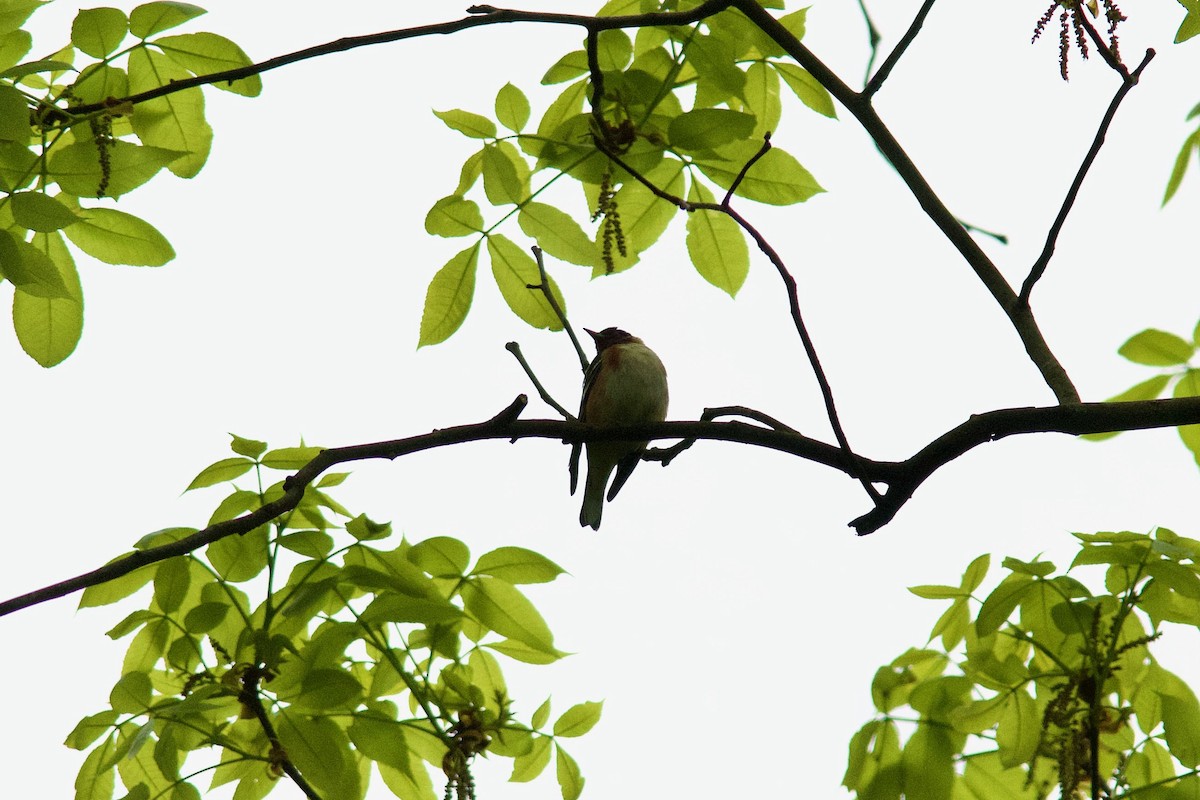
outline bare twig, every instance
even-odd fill
[[[513,340],[505,344],[505,349],[509,351],[516,359],[537,391],[541,399],[561,414],[566,420],[576,420],[575,416],[558,403],[549,393],[541,383],[524,357],[519,344]]]
[[[733,0],[733,4],[778,44],[854,115],[895,169],[929,218],[963,257],[1006,314],[1025,347],[1027,354],[1059,401],[1063,403],[1079,403],[1079,395],[1065,370],[1049,348],[1030,310],[1019,302],[1016,293],[991,260],[942,202],[871,105],[870,98],[855,92],[758,3],[753,0]]]
[[[870,78],[875,61],[878,55],[878,49],[882,38],[871,17],[870,16],[865,4],[865,0],[858,0],[858,4],[865,23],[867,28],[868,42],[870,50],[870,54],[865,68],[864,83]]]
[[[1104,144],[1107,132],[1123,99],[1138,82],[1143,71],[1155,55],[1154,49],[1148,49],[1141,63],[1132,73],[1125,73],[1125,78],[1115,94],[1098,128],[1092,143],[1084,158],[1066,195],[1055,219],[1049,230],[1044,247],[1023,283],[1018,298],[1020,304],[1027,307],[1033,287],[1045,272],[1054,253],[1057,239],[1076,200],[1085,178]]]
[[[1108,42],[1104,40],[1080,8],[1074,17],[1085,30],[1108,66],[1120,74],[1125,81],[1130,80],[1130,74],[1127,68],[1120,60],[1117,54],[1113,52]]]
[[[802,316],[799,305],[797,284],[778,253],[755,227],[731,206],[732,188],[720,204],[689,202],[658,187],[628,164],[603,141],[597,137],[595,141],[599,149],[657,196],[690,213],[699,210],[711,210],[726,214],[750,236],[776,269],[787,289],[790,313],[822,395],[831,427],[837,440],[852,464],[855,457],[838,416],[832,390]],[[769,133],[764,136],[764,143],[739,172],[733,184],[734,189],[743,180],[751,165],[764,156],[771,147]],[[875,501],[880,495],[865,474],[856,475],[868,495]]]
[[[535,244],[531,249],[538,267],[540,280],[539,285],[527,285],[527,288],[541,291],[567,333],[574,347],[581,366],[581,370],[586,372],[589,362],[574,330],[550,288],[550,283],[545,267],[543,250]]]
[[[919,33],[927,16],[931,10],[935,0],[926,0],[918,11],[907,31],[884,61],[877,72],[868,80],[861,94],[869,98],[879,90],[903,55]]]

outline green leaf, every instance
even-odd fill
[[[421,322],[418,347],[440,343],[450,337],[463,323],[472,303],[480,245],[477,243],[453,256],[434,276],[428,287]]]
[[[220,626],[233,609],[231,605],[225,602],[204,602],[195,606],[188,611],[184,618],[184,627],[189,633],[200,634],[209,632]]]
[[[145,711],[150,703],[153,692],[149,676],[143,673],[133,672],[122,676],[110,693],[109,701],[113,710],[123,714],[139,714]]]
[[[499,634],[519,641],[543,653],[556,654],[551,633],[542,616],[528,599],[510,583],[488,576],[474,576],[462,586],[462,595],[466,610],[479,622]]]
[[[973,560],[964,572],[961,587],[968,594],[974,591],[981,584],[987,573],[990,566],[990,554],[983,554]]]
[[[599,720],[602,712],[603,702],[585,702],[573,706],[558,718],[554,725],[553,732],[555,736],[568,738],[582,736],[592,729]]]
[[[313,786],[324,800],[359,800],[362,795],[361,779],[357,766],[351,756],[350,741],[345,731],[331,719],[323,717],[309,717],[288,709],[275,716],[278,737],[290,760]]]
[[[837,114],[831,97],[826,89],[809,73],[801,67],[787,63],[773,63],[773,66],[798,99],[811,109],[829,118],[836,118]]]
[[[67,737],[63,744],[73,749],[81,750],[87,747],[111,728],[120,716],[119,712],[112,710],[106,710],[82,719],[75,727]]]
[[[403,726],[397,723],[394,717],[375,712],[358,712],[353,715],[353,721],[347,731],[350,740],[358,751],[367,757],[403,771],[410,771],[410,755],[403,737]]]
[[[1200,707],[1194,694],[1185,686],[1175,685],[1171,693],[1159,692],[1161,700],[1164,729],[1164,738],[1173,756],[1186,768],[1193,769],[1200,763]]]
[[[544,556],[531,550],[514,546],[507,546],[495,549],[479,557],[472,574],[492,576],[512,584],[529,584],[550,582],[566,571]]]
[[[1178,30],[1175,37],[1174,42],[1178,44],[1188,40],[1200,33],[1200,3],[1197,3],[1192,0],[1181,0],[1181,4],[1185,7],[1187,13]]]
[[[491,139],[496,137],[497,131],[493,121],[481,115],[459,109],[453,109],[445,111],[436,111],[432,112],[449,127],[471,138],[482,139]]]
[[[115,784],[115,763],[118,757],[115,733],[88,753],[74,781],[75,800],[111,800]]]
[[[788,205],[804,201],[824,191],[809,172],[792,156],[781,149],[773,147],[751,167],[738,187],[736,195],[754,201],[772,205]],[[717,161],[697,159],[696,165],[721,188],[729,189],[745,164],[759,150],[759,145],[753,142],[747,142],[743,145],[730,149],[731,159]]]
[[[669,125],[668,136],[672,145],[680,149],[693,151],[706,150],[748,138],[754,130],[756,119],[753,115],[728,109],[704,108],[686,112],[674,118]]]
[[[1014,767],[1028,762],[1035,756],[1040,739],[1042,718],[1032,697],[1022,690],[1013,692],[1005,706],[999,720],[996,735],[1000,761],[1004,767]]]
[[[255,465],[252,460],[245,458],[227,458],[218,461],[206,467],[194,478],[185,491],[212,486],[222,482],[231,481],[248,472]]]
[[[6,85],[0,87],[0,140],[14,142],[24,146],[28,143],[31,131],[30,120],[30,109],[22,93],[14,88]]]
[[[198,75],[210,74],[249,66],[252,62],[240,47],[225,37],[207,31],[157,38],[150,43],[160,49],[172,60],[186,69]],[[222,81],[212,85],[219,89],[250,97],[260,95],[262,87],[260,75],[254,75],[234,81]]]
[[[1153,366],[1173,366],[1186,364],[1194,353],[1194,346],[1177,335],[1157,329],[1146,329],[1133,336],[1118,349],[1118,353],[1127,359],[1136,363]]]
[[[760,142],[765,134],[777,130],[782,113],[782,105],[780,97],[780,82],[778,72],[766,63],[756,62],[748,66],[745,91],[746,108],[755,115],[756,123],[749,136]]]
[[[140,103],[135,107],[131,120],[134,131],[143,143],[181,153],[180,157],[168,165],[173,174],[183,178],[190,178],[198,174],[206,162],[212,147],[213,132],[205,116],[205,101],[200,87],[194,87]],[[130,92],[137,93],[148,91],[190,77],[190,73],[164,54],[145,48],[138,48],[131,53],[128,61]]]
[[[517,204],[527,199],[530,193],[529,180],[529,168],[514,146],[507,141],[485,146],[482,152],[482,171],[485,193],[492,205]]]
[[[177,26],[206,13],[205,9],[185,2],[150,2],[134,8],[129,17],[129,31],[135,36],[144,39],[152,35]]]
[[[408,551],[407,558],[433,577],[458,577],[464,574],[468,565],[470,556],[469,548],[459,540],[449,537],[433,537],[413,545]]]
[[[534,780],[544,771],[550,760],[552,738],[543,736],[533,738],[532,746],[529,752],[514,759],[510,782],[526,782]]]
[[[190,583],[191,574],[188,559],[178,557],[162,562],[154,578],[154,600],[163,612],[170,614],[178,610],[187,596]]]
[[[548,697],[537,709],[532,716],[530,724],[531,729],[536,730],[541,730],[548,720],[551,712],[551,701]]]
[[[305,673],[302,679],[300,694],[294,700],[292,708],[302,709],[319,712],[340,711],[349,711],[360,703],[364,694],[364,688],[361,683],[346,671],[335,668],[315,668]]]
[[[554,650],[551,654],[514,639],[507,639],[501,642],[485,644],[489,648],[520,662],[538,665],[544,665],[554,663],[569,654],[562,651]]]
[[[969,592],[964,591],[962,588],[943,585],[920,585],[907,587],[909,591],[915,595],[924,599],[951,599],[968,596]]]
[[[147,182],[164,167],[184,154],[180,152],[152,146],[140,146],[122,141],[113,141],[106,146],[108,169],[103,169],[100,151],[92,140],[68,145],[51,151],[48,167],[52,177],[66,193],[80,197],[118,197]]]
[[[402,800],[438,800],[439,796],[435,791],[428,771],[416,756],[412,754],[407,771],[400,769],[385,763],[376,763],[385,785],[394,795]]]
[[[82,594],[78,608],[96,607],[111,604],[132,595],[152,580],[161,562],[142,567],[122,576],[85,589]],[[119,556],[107,562],[112,563],[127,556]]]
[[[491,260],[493,276],[507,304],[514,313],[532,327],[557,331],[562,329],[562,323],[540,290],[528,288],[541,282],[540,276],[533,258],[509,239],[499,234],[493,234],[487,238],[488,252]],[[548,277],[550,288],[561,310],[566,314],[566,304],[555,282]]]
[[[477,203],[457,195],[452,195],[439,199],[425,216],[425,229],[428,234],[446,237],[460,237],[482,232],[484,227],[484,220]]]
[[[49,232],[68,227],[79,221],[79,217],[69,208],[58,200],[38,191],[25,191],[11,194],[9,198],[14,222],[25,228],[42,232]]]
[[[18,80],[28,75],[44,72],[62,72],[74,69],[70,62],[51,59],[46,59],[18,64],[0,73],[0,78],[6,78]],[[0,11],[0,16],[4,12]]]
[[[577,50],[568,53],[562,57],[546,72],[541,81],[541,85],[549,85],[566,82],[587,74],[589,72],[587,56],[585,50]]]
[[[633,47],[628,35],[621,29],[607,29],[599,32],[597,39],[597,58],[601,72],[619,72],[627,67],[632,57]]]
[[[0,70],[7,70],[16,64],[27,55],[32,45],[32,36],[25,30],[11,30],[0,37]]]
[[[57,233],[46,234],[38,233],[33,238],[32,245],[49,258],[57,269],[67,290],[67,297],[37,297],[19,289],[14,293],[13,308],[13,325],[19,341],[24,351],[43,367],[50,367],[61,362],[73,352],[79,340],[83,325],[83,300],[79,277],[69,251]]]
[[[265,454],[262,459],[262,464],[273,469],[284,470],[294,470],[302,468],[319,455],[323,448],[307,446],[294,447],[273,449]]]
[[[639,181],[629,179],[615,194],[613,200],[619,212],[629,254],[623,258],[613,249],[614,273],[627,269],[637,262],[639,255],[655,243],[662,236],[678,210],[675,205],[655,195]],[[681,196],[685,190],[682,164],[672,159],[663,161],[646,175],[650,182],[675,196]],[[599,263],[593,270],[593,277],[606,275],[606,267]],[[601,232],[597,231],[597,242],[601,240]]]
[[[291,551],[311,558],[318,559],[324,558],[333,550],[334,544],[333,538],[323,531],[311,530],[304,530],[290,533],[280,537],[278,541],[281,546]]]
[[[149,223],[131,214],[107,208],[91,208],[83,211],[83,218],[65,230],[65,235],[84,252],[105,263],[141,266],[161,266],[175,257],[175,252],[167,239]]]
[[[361,515],[346,523],[345,528],[354,538],[360,541],[376,540],[386,538],[392,534],[391,523],[377,523],[370,519],[365,514]]]
[[[997,631],[1008,619],[1024,597],[1033,587],[1033,580],[1028,576],[1015,573],[1005,578],[988,597],[982,605],[976,620],[976,632],[979,637],[985,637]]]
[[[208,545],[205,552],[207,558],[219,576],[232,583],[248,581],[258,576],[267,567],[267,553],[268,534],[266,528],[261,526],[244,534],[227,536]]]
[[[246,438],[230,433],[231,439],[232,440],[230,446],[232,451],[238,454],[249,458],[256,459],[267,449],[267,443],[260,441]]]
[[[78,12],[72,24],[71,39],[75,47],[86,54],[96,58],[104,58],[118,49],[128,30],[128,21],[124,12],[115,8],[102,7],[82,10]]]
[[[528,122],[530,115],[530,103],[522,91],[511,83],[506,83],[498,92],[495,102],[495,112],[498,121],[507,128],[518,134]]]
[[[7,231],[0,231],[0,273],[23,293],[32,297],[45,298],[65,298],[71,296],[66,284],[66,278],[47,254],[33,245],[15,237]]]
[[[1166,186],[1161,204],[1165,206],[1176,193],[1188,168],[1194,151],[1200,151],[1200,129],[1188,136],[1184,141],[1173,165],[1172,171]],[[1200,13],[1195,18],[1200,22]],[[1200,32],[1200,24],[1196,28]],[[1200,6],[1196,10],[1200,12]]]
[[[551,205],[530,201],[522,207],[518,216],[518,223],[525,234],[536,240],[538,244],[547,254],[572,264],[594,267],[599,263],[599,253],[594,242],[571,216]]]
[[[578,765],[573,758],[566,753],[556,741],[555,745],[556,757],[556,775],[563,800],[576,800],[582,793],[585,781],[580,772]]]
[[[941,727],[921,723],[905,745],[902,755],[905,797],[924,800],[949,800],[955,779],[954,764],[954,747],[950,740],[949,732]]]
[[[750,266],[748,246],[740,226],[728,215],[718,211],[703,209],[693,211],[687,215],[687,228],[686,244],[689,255],[697,271],[705,280],[734,297],[743,285]],[[688,200],[692,202],[713,203],[715,198],[702,183],[692,180]]]

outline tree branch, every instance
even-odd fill
[[[466,10],[470,16],[458,20],[359,36],[348,37],[307,48],[243,67],[171,82],[163,86],[118,99],[70,107],[70,113],[84,115],[126,103],[136,104],[199,86],[239,80],[303,61],[368,46],[372,46],[432,35],[445,35],[480,26],[524,22],[579,26],[591,32],[632,27],[686,25],[716,14],[732,5],[733,0],[706,0],[694,8],[684,11],[598,17],[583,15],[501,9],[488,5],[473,5]]]
[[[875,74],[867,83],[862,91],[862,95],[869,98],[875,94],[882,86],[900,59],[919,33],[927,16],[931,10],[935,0],[925,0],[906,32],[888,56]]]
[[[1027,353],[1060,403],[1078,403],[1079,396],[1069,377],[1045,341],[1030,310],[1018,302],[1017,295],[993,263],[941,201],[871,105],[870,97],[852,90],[790,32],[754,0],[733,0],[733,4],[778,44],[854,115],[895,169],[927,215],[963,257],[1006,314],[1024,345]]]
[[[307,781],[287,755],[259,695],[259,685],[264,671],[258,664],[247,666],[242,676],[242,689],[237,698],[252,712],[262,728],[271,746],[271,756],[273,763],[278,763],[283,772],[288,775],[309,800],[322,800],[321,796]]]
[[[0,617],[120,577],[140,568],[191,552],[227,536],[244,534],[296,508],[307,486],[334,465],[368,459],[394,459],[427,450],[483,440],[533,438],[577,442],[624,440],[693,439],[731,442],[772,449],[836,469],[854,478],[860,469],[871,481],[888,486],[875,509],[849,523],[860,535],[873,532],[889,522],[922,482],[944,465],[982,444],[1016,434],[1055,432],[1075,435],[1200,424],[1200,397],[1114,403],[1094,403],[1003,409],[976,415],[942,435],[904,462],[877,461],[855,454],[852,459],[840,447],[816,440],[786,428],[772,429],[740,422],[668,422],[608,427],[561,420],[521,420],[517,417],[527,401],[523,394],[501,412],[485,422],[445,428],[409,438],[326,449],[284,482],[282,497],[240,517],[215,524],[175,542],[129,554],[95,570],[0,603]]]
[[[1076,200],[1084,180],[1105,141],[1107,132],[1123,99],[1139,81],[1141,74],[1155,55],[1154,49],[1148,49],[1142,61],[1132,74],[1126,72],[1123,81],[1111,101],[1092,142],[1065,197],[1059,212],[1050,229],[1043,249],[1022,285],[1017,301],[1027,308],[1033,287],[1045,272],[1054,253],[1057,239]]]

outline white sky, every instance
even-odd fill
[[[532,91],[536,115],[552,95],[532,90],[546,68],[581,39],[575,30],[510,25],[344,53],[267,74],[261,99],[208,92],[216,141],[208,167],[190,183],[166,176],[120,202],[160,227],[180,255],[163,269],[109,267],[79,256],[88,313],[82,345],[66,363],[47,372],[23,355],[10,331],[0,332],[7,424],[0,469],[6,540],[0,583],[6,597],[87,571],[159,527],[203,524],[220,490],[179,497],[199,468],[227,454],[227,430],[273,443],[333,446],[394,438],[490,417],[519,393],[534,393],[502,345],[515,338],[563,403],[572,406],[580,377],[566,338],[528,329],[505,310],[485,268],[467,324],[447,344],[414,352],[426,284],[437,268],[468,242],[429,238],[422,227],[428,205],[451,190],[472,143],[441,125],[431,108],[490,112],[495,91],[508,80]],[[859,540],[845,525],[868,508],[860,488],[840,474],[774,453],[702,442],[665,470],[645,464],[609,510],[599,534],[577,528],[578,499],[566,494],[566,449],[548,441],[476,444],[358,468],[337,498],[417,539],[451,534],[479,553],[506,543],[544,552],[572,574],[531,591],[570,658],[547,669],[512,664],[507,671],[523,719],[551,692],[558,712],[583,699],[606,699],[602,724],[571,747],[589,781],[584,797],[740,795],[838,797],[848,738],[870,716],[869,681],[876,668],[924,638],[944,606],[910,596],[907,584],[951,583],[979,552],[1070,561],[1074,530],[1148,529],[1159,523],[1196,536],[1195,467],[1171,430],[1088,444],[1060,436],[1020,437],[977,449],[932,477],[884,531]],[[774,142],[798,157],[830,192],[788,210],[741,206],[788,260],[853,445],[870,458],[902,458],[976,411],[1053,402],[998,308],[920,210],[847,113],[834,123],[792,106]],[[1014,284],[1024,277],[1118,81],[1099,61],[1073,62],[1071,83],[1058,80],[1055,38],[1028,46],[1041,4],[942,2],[877,101],[882,114],[945,202],[964,219],[1011,236],[1009,247],[984,243]],[[1044,332],[1086,399],[1100,400],[1149,375],[1114,354],[1128,335],[1150,325],[1187,334],[1200,314],[1193,240],[1200,179],[1193,175],[1165,212],[1157,206],[1194,102],[1195,44],[1171,45],[1183,9],[1166,1],[1131,5],[1121,44],[1131,67],[1149,45],[1160,53],[1126,101],[1033,301]],[[589,283],[587,269],[553,263],[576,326],[621,325],[654,346],[670,370],[673,419],[694,419],[706,405],[748,404],[829,441],[819,396],[788,318],[777,275],[760,256],[736,302],[704,283],[685,260],[681,219],[634,271]],[[59,744],[78,719],[103,707],[126,645],[102,636],[130,607],[75,612],[72,597],[1,619],[3,796],[69,797],[81,755]],[[466,4],[224,2],[187,30],[219,31],[260,59],[342,36],[458,18]],[[855,2],[819,0],[809,13],[808,45],[852,84],[861,77],[867,46]],[[482,798],[558,798],[551,770],[533,785],[508,785],[505,762],[476,769]],[[78,5],[61,1],[41,12],[35,55],[56,50]],[[1195,635],[1169,631],[1165,666],[1195,680]],[[920,4],[912,0],[871,4],[890,46]],[[553,416],[535,397],[526,416]],[[541,4],[585,12],[593,3]],[[272,797],[301,796],[284,785]],[[503,232],[527,245],[514,224]]]

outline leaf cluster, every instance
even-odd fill
[[[462,325],[472,302],[480,254],[486,248],[494,279],[511,311],[533,327],[559,330],[562,323],[540,291],[530,290],[541,282],[533,259],[497,229],[514,215],[521,231],[552,257],[590,269],[593,277],[628,270],[663,234],[682,204],[712,204],[731,187],[781,119],[783,85],[817,114],[836,116],[830,94],[806,71],[791,61],[777,44],[736,10],[727,10],[690,26],[603,30],[583,48],[563,55],[543,76],[543,86],[566,85],[548,105],[535,126],[530,124],[532,103],[520,89],[508,83],[497,92],[492,117],[460,109],[435,112],[446,125],[482,145],[464,161],[455,190],[435,203],[425,217],[426,232],[447,238],[470,237],[476,241],[455,255],[435,274],[427,291],[418,345],[443,342]],[[736,222],[717,209],[692,209],[687,218],[687,250],[701,277],[733,296],[741,288],[749,269],[749,247]],[[773,146],[736,185],[737,197],[774,205],[795,205],[823,191],[811,174],[787,151]],[[568,213],[540,199],[552,185],[564,178],[577,182],[596,229],[589,233]],[[599,11],[600,17],[656,11],[660,4],[651,0],[612,0]],[[804,36],[805,8],[780,17],[781,23],[798,38]],[[554,283],[548,288],[565,310],[560,290]],[[672,202],[649,188],[647,183],[680,202]],[[494,212],[485,219],[483,203]]]
[[[1169,389],[1170,396],[1178,398],[1200,396],[1200,370],[1190,365],[1200,345],[1200,322],[1198,322],[1188,339],[1160,329],[1146,329],[1132,336],[1119,348],[1118,353],[1133,363],[1148,366],[1165,368],[1166,371],[1153,376],[1108,399],[1108,403],[1158,399]],[[1182,441],[1200,466],[1200,425],[1181,425],[1177,430]],[[1116,436],[1117,432],[1096,434],[1088,434],[1084,438],[1100,440]]]
[[[0,24],[0,278],[14,284],[13,325],[22,348],[42,366],[53,366],[70,355],[82,334],[83,294],[72,248],[112,265],[162,266],[175,256],[170,243],[153,225],[134,215],[96,202],[101,198],[119,198],[148,182],[164,168],[182,179],[195,176],[207,161],[213,133],[205,118],[203,91],[195,87],[134,105],[121,99],[197,75],[251,64],[243,50],[227,38],[209,32],[166,33],[206,12],[186,2],[149,2],[128,12],[106,7],[80,10],[72,22],[70,42],[47,57],[24,62],[33,44],[30,34],[21,28],[40,2],[20,0],[5,5]],[[219,85],[220,89],[247,96],[259,95],[262,81],[256,76]],[[99,111],[79,112],[83,107],[99,107]]]
[[[558,740],[584,734],[599,720],[601,703],[575,704],[550,725],[551,703],[547,697],[525,723],[517,721],[499,657],[531,664],[551,664],[563,656],[541,614],[518,586],[552,581],[564,571],[546,557],[521,547],[500,547],[473,559],[466,544],[449,537],[394,542],[392,527],[346,509],[330,493],[348,474],[326,474],[288,515],[240,536],[219,539],[198,552],[151,565],[83,592],[81,608],[114,603],[147,588],[144,607],[130,613],[107,634],[114,639],[132,637],[106,708],[81,720],[65,743],[89,751],[75,783],[80,800],[111,800],[118,777],[131,798],[198,798],[197,780],[206,777],[210,788],[233,783],[236,800],[266,797],[284,773],[296,773],[324,800],[362,800],[373,773],[399,798],[430,800],[436,796],[428,767],[440,768],[461,797],[474,796],[469,764],[477,753],[512,759],[512,781],[532,781],[554,759],[563,797],[573,800],[584,786],[578,766]],[[266,485],[272,470],[293,471],[320,451],[310,446],[270,449],[262,442],[233,436],[233,455],[205,467],[187,489],[194,490],[251,477],[255,488],[234,487],[217,505],[208,524],[233,518],[269,502],[284,491],[283,480]],[[144,550],[186,536],[192,529],[172,528],[145,536],[135,546]]]
[[[920,798],[924,800],[993,800],[997,798],[1093,797],[1184,798],[1200,792],[1200,702],[1184,680],[1160,665],[1149,650],[1165,623],[1200,625],[1200,542],[1159,527],[1153,536],[1130,532],[1076,533],[1082,547],[1067,570],[1060,573],[1052,562],[1003,559],[1008,574],[980,601],[975,594],[988,572],[990,557],[981,555],[968,566],[958,585],[925,585],[910,588],[920,597],[951,602],[930,632],[930,645],[911,649],[877,671],[870,691],[878,714],[852,737],[844,784],[860,798]],[[1103,591],[1094,593],[1074,574],[1077,568],[1102,568]]]

